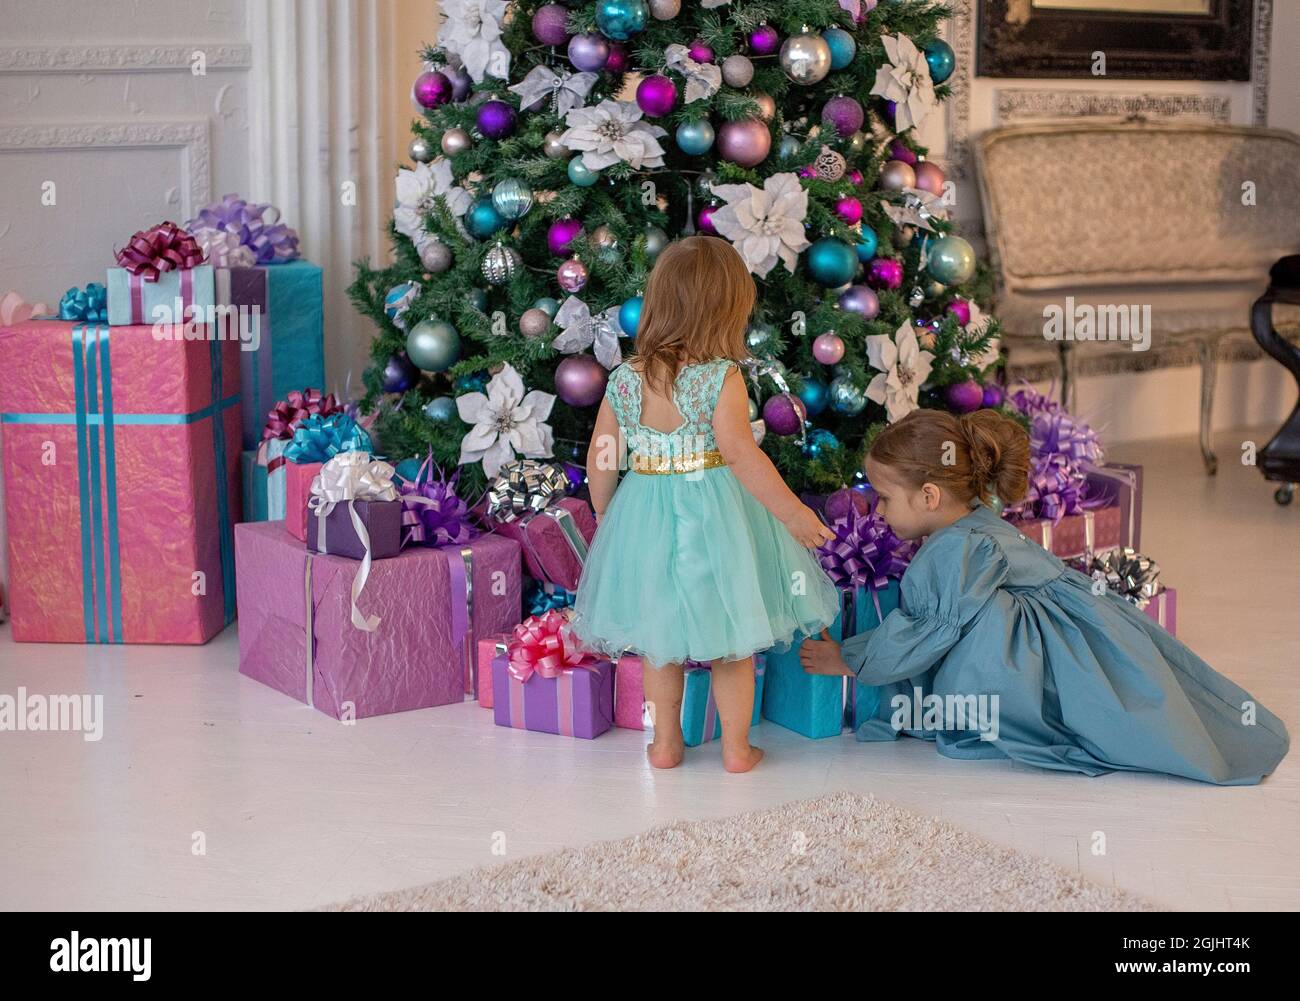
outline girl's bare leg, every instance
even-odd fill
[[[643,679],[645,698],[649,704],[654,722],[654,737],[647,750],[648,761],[656,768],[673,768],[683,761],[685,747],[681,724],[681,710],[684,686],[683,664],[675,663],[656,668],[643,658]]]
[[[722,751],[724,768],[730,772],[745,772],[753,768],[763,756],[763,750],[750,746],[749,737],[754,702],[755,688],[754,660],[752,656],[742,660],[732,661],[715,660],[712,664],[712,681],[714,697],[722,727]]]

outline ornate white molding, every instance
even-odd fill
[[[0,73],[20,73],[189,72],[196,54],[203,53],[207,69],[247,69],[251,67],[252,46],[247,43],[212,42],[81,45],[0,45]]]
[[[1255,15],[1252,60],[1252,123],[1257,126],[1268,126],[1270,54],[1273,0],[1257,0]]]
[[[999,125],[1034,120],[1088,117],[1125,118],[1133,116],[1161,119],[1190,119],[1229,124],[1231,115],[1231,101],[1227,96],[1210,94],[1126,94],[1081,90],[1056,90],[1016,88],[995,91],[996,120]]]
[[[60,150],[91,150],[109,148],[174,148],[180,151],[183,161],[180,211],[188,217],[211,199],[211,152],[207,119],[182,119],[184,120],[77,123],[0,124],[0,153]]]

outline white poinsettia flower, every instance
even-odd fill
[[[866,397],[885,406],[889,422],[896,422],[918,407],[919,390],[931,372],[934,355],[920,348],[916,333],[910,321],[905,321],[892,337],[883,334],[868,336],[866,340],[869,365],[878,372],[867,388]]]
[[[511,54],[501,40],[501,24],[507,12],[508,0],[442,0],[441,8],[444,18],[440,28],[438,44],[445,51],[456,54],[473,81],[479,84],[487,74],[501,79],[508,79]]]
[[[712,63],[700,63],[690,58],[687,46],[675,43],[667,46],[664,51],[666,67],[682,75],[686,82],[684,100],[686,104],[710,97],[721,87],[722,76],[720,67]]]
[[[717,232],[731,241],[751,272],[761,277],[765,276],[780,259],[791,273],[795,272],[799,253],[810,245],[806,237],[803,223],[807,213],[808,195],[795,173],[786,172],[768,176],[762,190],[748,183],[711,186],[711,191],[727,203],[713,212],[712,221]]]
[[[730,3],[730,0],[701,0],[701,6],[707,9],[714,8]]]
[[[919,125],[936,106],[934,86],[925,56],[908,37],[900,33],[894,36],[885,35],[880,39],[886,50],[888,62],[877,70],[876,80],[870,94],[895,102],[895,130],[900,133]]]
[[[512,461],[518,454],[528,458],[544,458],[553,456],[553,431],[545,419],[550,415],[556,396],[539,390],[525,392],[521,376],[508,362],[487,384],[487,393],[471,392],[455,398],[460,419],[474,427],[462,438],[459,465],[482,461],[485,474],[493,478],[505,463]]]
[[[426,215],[433,209],[435,200],[442,197],[449,212],[456,218],[458,224],[473,202],[469,193],[455,184],[450,164],[445,158],[439,157],[429,163],[419,163],[414,169],[400,168],[396,180],[396,207],[394,213],[395,228],[420,247],[430,238],[425,228]]]
[[[664,151],[657,139],[667,135],[666,129],[641,120],[643,112],[634,102],[605,99],[598,106],[570,109],[565,118],[567,128],[560,138],[561,144],[571,151],[581,152],[584,165],[593,170],[599,170],[621,161],[639,170],[645,167],[660,167],[664,165]]]

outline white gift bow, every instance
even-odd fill
[[[617,319],[621,307],[613,306],[594,316],[588,305],[576,296],[569,296],[558,310],[554,319],[557,325],[562,326],[562,332],[552,341],[552,347],[567,354],[573,354],[592,346],[595,356],[606,369],[613,370],[622,360],[619,338],[622,331]]]
[[[320,473],[313,479],[308,507],[319,520],[327,517],[338,503],[347,502],[353,527],[365,550],[365,555],[351,588],[351,618],[355,628],[369,632],[376,630],[381,619],[375,615],[363,616],[358,608],[358,601],[367,581],[372,562],[370,537],[355,508],[355,501],[395,501],[399,497],[391,480],[396,470],[388,463],[372,459],[369,453],[362,451],[351,451],[337,454],[322,466]]]
[[[562,117],[571,109],[584,106],[586,98],[599,77],[595,72],[570,73],[564,70],[559,75],[545,65],[534,66],[520,83],[507,87],[509,91],[519,94],[521,107],[526,108],[545,97],[553,96],[552,112]]]

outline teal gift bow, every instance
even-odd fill
[[[284,449],[284,455],[291,462],[303,464],[329,461],[333,456],[345,452],[374,452],[370,435],[350,416],[343,413],[335,413],[325,417],[312,415],[301,421],[294,430],[293,439]]]
[[[83,289],[72,287],[62,296],[59,306],[59,319],[67,321],[103,324],[108,323],[106,289],[104,285],[92,282]]]

